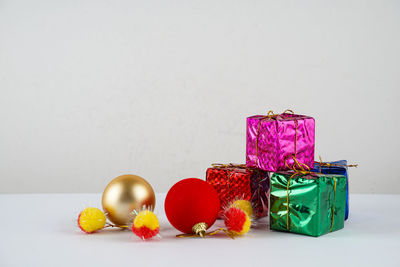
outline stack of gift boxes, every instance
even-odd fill
[[[291,110],[280,114],[270,112],[266,115],[259,115],[248,117],[247,124],[246,164],[214,164],[207,170],[206,179],[216,190],[220,198],[221,206],[220,216],[223,216],[223,210],[230,206],[235,200],[249,200],[253,208],[252,217],[256,219],[269,215],[270,219],[270,229],[313,236],[319,236],[343,228],[348,215],[348,190],[347,161],[329,162],[314,162],[315,134],[315,121],[312,117],[294,114]]]

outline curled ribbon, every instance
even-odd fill
[[[309,166],[305,165],[306,164],[301,163],[297,160],[295,156],[291,157],[293,158],[295,164],[292,165],[292,167],[290,167],[287,163],[287,158],[285,161],[285,166],[289,169],[296,171],[294,172],[299,171],[310,171],[310,170]],[[300,169],[296,169],[295,165],[296,163],[298,165]]]
[[[232,239],[234,239],[235,234],[228,230],[223,228],[219,228],[210,232],[206,232],[207,224],[203,222],[195,224],[192,228],[192,232],[194,233],[186,234],[180,234],[175,236],[180,238],[191,237],[200,237],[211,236],[216,234],[222,231],[224,233],[229,237]]]
[[[319,156],[319,160],[321,161],[317,162],[319,161],[315,161],[315,163],[319,163],[319,173],[321,173],[321,168],[322,166],[331,167],[358,167],[358,164],[352,164],[348,165],[344,164],[339,164],[333,163],[323,162],[321,156]]]
[[[222,231],[223,232],[229,237],[232,239],[234,239],[234,234],[228,230],[223,228],[219,228],[210,232],[206,232],[202,234],[203,235],[193,233],[191,234],[183,234],[177,235],[175,236],[181,238],[190,237],[200,237],[211,236],[216,234]]]

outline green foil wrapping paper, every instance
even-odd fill
[[[344,228],[346,196],[346,176],[311,173],[302,173],[284,172],[272,173],[271,180],[270,207],[270,229],[295,233],[313,236],[318,236]],[[289,194],[289,228],[288,230],[287,201],[288,192]],[[288,181],[290,178],[289,190],[287,190]],[[336,178],[336,191],[334,188]]]

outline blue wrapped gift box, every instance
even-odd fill
[[[347,220],[349,215],[349,186],[347,170],[348,170],[347,161],[348,160],[342,160],[338,161],[328,162],[324,162],[323,161],[322,166],[320,162],[316,162],[314,163],[314,167],[311,171],[315,172],[319,172],[325,174],[329,174],[344,175],[346,178],[346,195],[345,216],[345,220]]]

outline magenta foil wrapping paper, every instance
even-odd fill
[[[246,157],[246,165],[249,167],[255,167],[264,170],[273,172],[287,170],[295,165],[295,169],[300,167],[295,163],[294,156],[299,163],[307,165],[312,170],[314,163],[315,131],[315,122],[312,117],[300,115],[284,113],[276,116],[271,117],[260,115],[252,116],[247,118],[247,134]],[[284,162],[287,161],[287,166]]]

